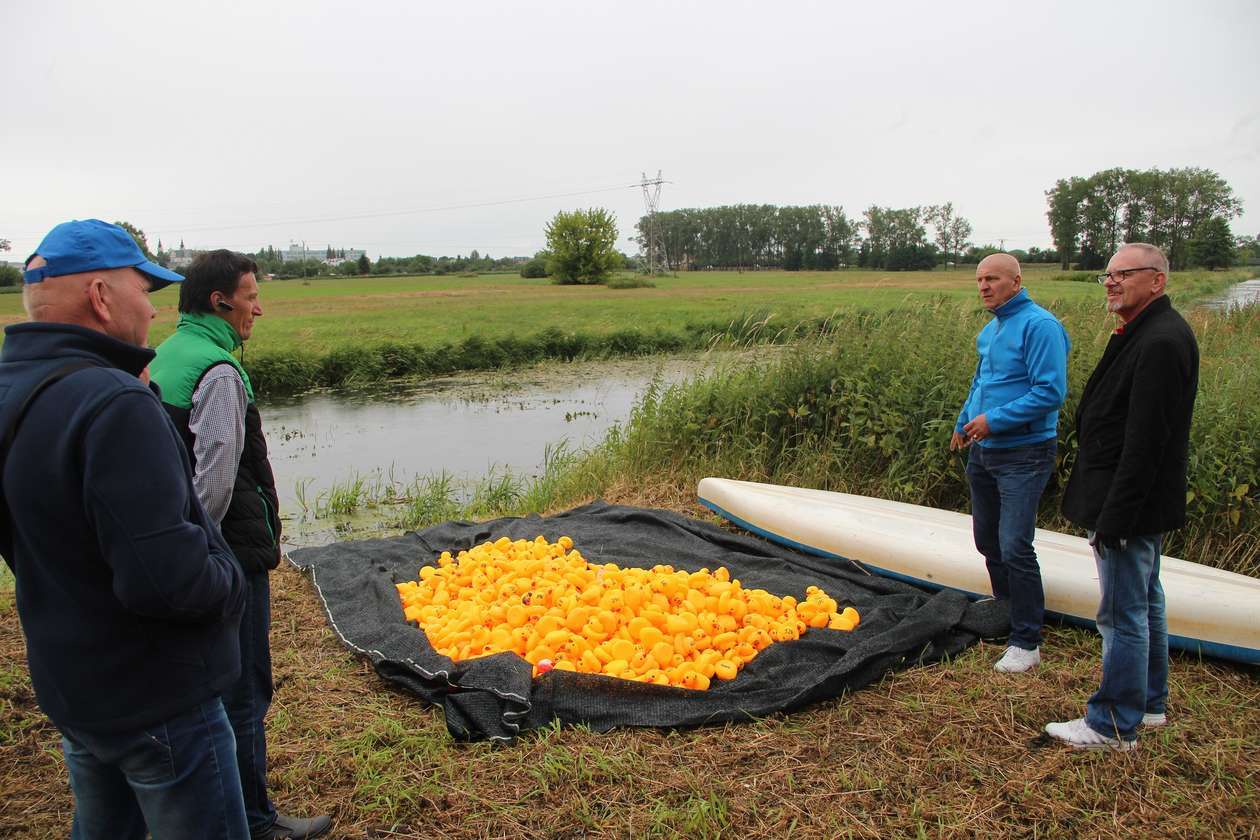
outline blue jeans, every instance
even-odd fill
[[[1159,578],[1162,535],[1128,538],[1123,549],[1094,545],[1101,594],[1097,625],[1103,640],[1102,680],[1099,688],[1088,702],[1086,722],[1095,731],[1112,738],[1133,739],[1144,713],[1164,713],[1168,693],[1168,638],[1164,595]]]
[[[970,449],[966,471],[971,495],[974,542],[985,559],[994,597],[1009,602],[1011,631],[1008,644],[1028,650],[1039,648],[1044,615],[1044,591],[1033,543],[1039,501],[1055,466],[1057,441],[1052,439],[1043,443],[1007,448],[973,445]]]
[[[236,753],[249,827],[254,834],[262,834],[272,826],[277,816],[276,811],[267,794],[267,753],[264,720],[273,697],[273,686],[269,640],[270,618],[270,595],[268,574],[263,573],[246,573],[246,602],[241,621],[239,639],[242,672],[239,681],[226,692],[223,699],[236,738]]]
[[[161,723],[128,733],[89,733],[67,727],[62,729],[62,745],[75,804],[71,837],[75,840],[143,840],[150,831],[154,840],[193,838],[244,840],[249,837],[236,762],[233,734],[221,702],[217,697]]]

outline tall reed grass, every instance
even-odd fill
[[[688,493],[701,476],[718,475],[861,494],[962,511],[969,509],[963,455],[948,452],[947,443],[975,366],[974,337],[989,316],[975,309],[938,299],[883,313],[839,315],[829,321],[822,336],[804,341],[772,362],[720,370],[690,382],[648,392],[623,428],[614,429],[601,445],[552,480],[554,498],[596,496],[615,481],[667,484]],[[1201,379],[1192,433],[1187,526],[1169,537],[1165,550],[1196,561],[1256,576],[1260,568],[1260,310],[1227,313],[1195,312],[1190,315],[1202,353]],[[1050,304],[1074,339],[1069,371],[1070,393],[1059,424],[1060,449],[1055,478],[1042,500],[1042,526],[1070,530],[1058,513],[1061,494],[1077,450],[1073,418],[1081,390],[1107,342],[1112,321],[1094,306]]]
[[[545,360],[567,361],[673,353],[716,347],[788,342],[803,336],[826,331],[826,318],[779,326],[769,312],[752,312],[727,321],[683,322],[676,331],[647,331],[629,327],[606,333],[567,332],[553,326],[530,336],[506,336],[491,339],[475,334],[456,344],[391,343],[334,347],[321,356],[298,350],[273,351],[246,357],[245,365],[256,393],[264,397],[281,397],[320,387],[333,388],[377,383],[394,378],[443,375],[465,370],[494,369],[529,364]]]
[[[472,366],[495,366],[541,350],[562,358],[724,344],[736,346],[791,343],[792,347],[766,361],[733,363],[687,383],[649,389],[626,423],[612,429],[602,443],[586,453],[550,450],[544,472],[535,480],[493,473],[469,492],[444,475],[422,479],[397,496],[407,503],[398,525],[412,529],[444,520],[547,511],[629,484],[659,487],[673,495],[691,495],[699,478],[714,475],[848,492],[961,511],[969,509],[964,454],[948,452],[948,440],[975,367],[975,336],[991,316],[954,298],[917,295],[895,309],[841,312],[824,319],[779,327],[769,312],[751,313],[719,327],[691,325],[671,340],[629,331],[591,339],[547,331],[531,342],[466,340],[458,357]],[[1191,560],[1256,576],[1260,569],[1260,308],[1223,313],[1184,308],[1200,342],[1201,373],[1191,441],[1187,526],[1166,539],[1165,550]],[[1058,513],[1062,492],[1076,455],[1074,415],[1084,385],[1108,341],[1114,323],[1097,303],[1039,300],[1062,320],[1074,343],[1069,362],[1069,395],[1060,417],[1057,471],[1041,503],[1040,525],[1059,530],[1072,530]],[[1180,279],[1178,296],[1184,301],[1220,289],[1220,279],[1202,271]],[[330,512],[353,487],[327,496]]]

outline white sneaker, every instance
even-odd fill
[[[1041,662],[1039,648],[1028,650],[1014,646],[1008,646],[1004,654],[994,666],[994,670],[1004,673],[1021,673],[1036,668]]]
[[[1143,727],[1154,728],[1165,726],[1168,722],[1167,717],[1165,713],[1144,713],[1141,723]]]
[[[1088,726],[1084,718],[1080,718],[1067,722],[1054,722],[1046,724],[1044,731],[1052,737],[1064,742],[1075,749],[1111,749],[1122,752],[1133,750],[1138,746],[1136,740],[1127,741],[1102,735]]]

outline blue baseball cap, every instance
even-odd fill
[[[122,227],[96,219],[70,221],[57,225],[46,235],[26,264],[37,256],[45,259],[46,265],[24,271],[24,282],[30,284],[42,282],[47,278],[96,271],[132,267],[150,278],[152,291],[183,281],[183,276],[160,266],[148,260],[135,241]]]

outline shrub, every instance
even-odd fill
[[[646,395],[628,421],[576,467],[571,483],[596,474],[622,482],[664,483],[686,493],[706,474],[838,490],[965,512],[969,505],[963,457],[948,451],[949,436],[974,371],[974,354],[966,352],[986,318],[978,311],[939,301],[881,313],[843,313],[819,327],[821,337],[803,342],[774,362],[739,366]],[[1195,313],[1190,316],[1199,337],[1202,365],[1190,443],[1188,526],[1168,536],[1164,552],[1251,576],[1260,572],[1260,423],[1260,311],[1243,311],[1223,315]],[[1068,399],[1060,415],[1057,479],[1041,500],[1041,524],[1060,530],[1072,530],[1058,513],[1061,494],[1075,458],[1074,414],[1082,389],[1110,337],[1110,320],[1100,320],[1092,303],[1055,308],[1073,338]],[[627,334],[617,336],[620,352],[651,344],[649,338]],[[598,496],[602,487],[584,485],[585,493]]]
[[[656,284],[646,277],[635,275],[620,275],[614,277],[607,282],[607,288],[616,289],[655,288]]]
[[[534,279],[547,277],[548,275],[545,256],[536,256],[523,264],[520,270],[520,276],[524,278]]]

